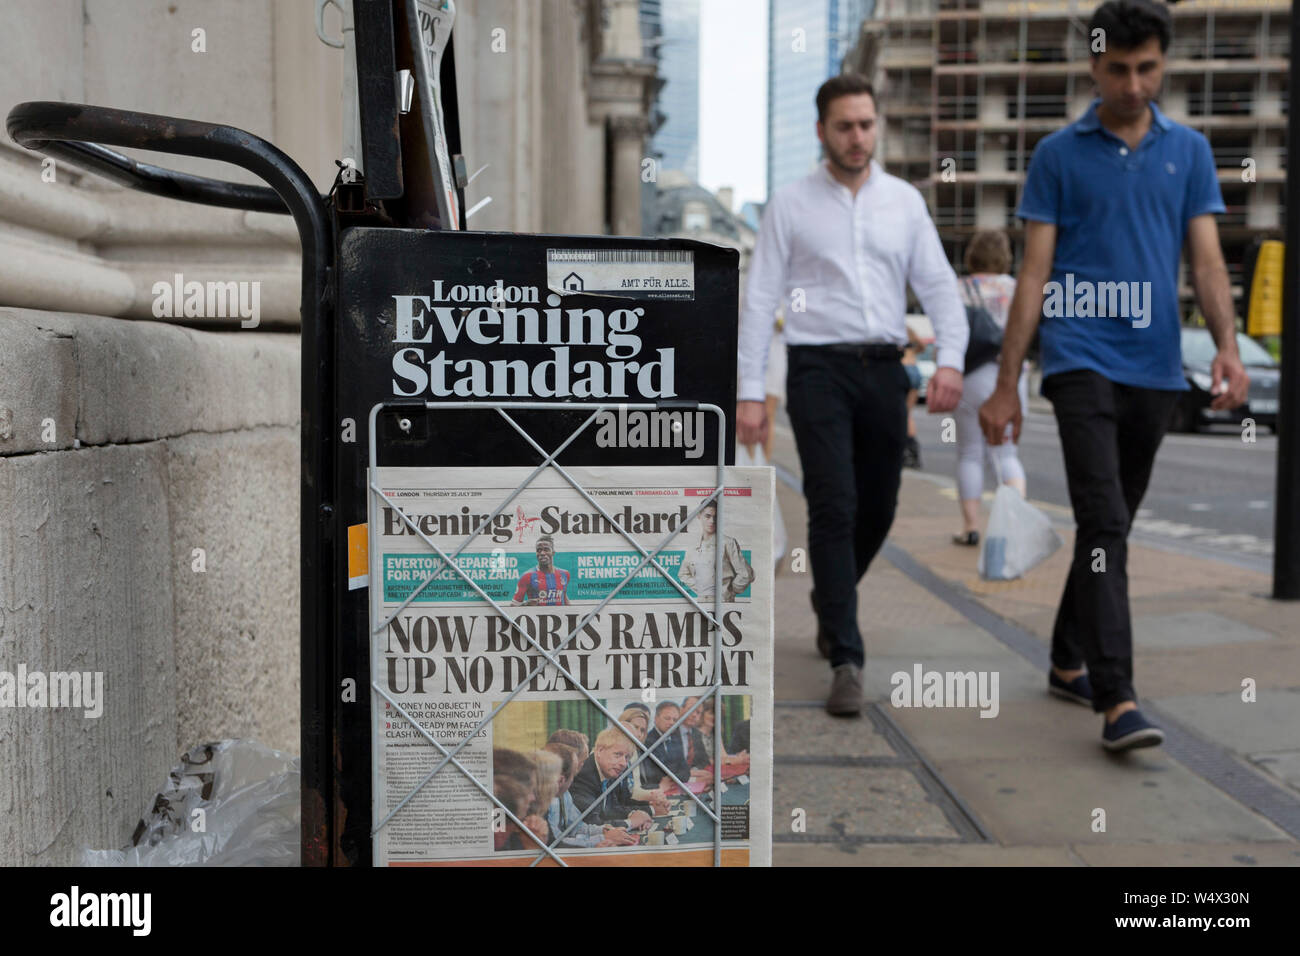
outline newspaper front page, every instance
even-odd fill
[[[553,469],[546,469],[511,499],[532,468],[383,468],[371,473],[370,550],[374,861],[376,865],[529,864],[545,851],[574,864],[713,865],[715,826],[721,825],[722,865],[769,865],[771,838],[772,608],[771,469],[726,468],[725,492],[701,508],[716,488],[716,467],[567,468],[588,499]],[[634,543],[654,555],[662,570],[646,562]],[[456,559],[452,569],[431,546]],[[430,739],[456,756],[450,763]],[[638,760],[648,747],[659,760]],[[721,787],[714,787],[720,757]]]

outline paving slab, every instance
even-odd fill
[[[902,656],[874,656],[869,653],[863,675],[867,699],[880,701],[894,713],[904,709],[893,709],[890,698],[895,685],[894,674],[903,672],[914,682],[915,666],[919,661],[923,666],[923,674],[928,671],[963,673],[984,671],[998,674],[998,698],[1000,702],[1042,698],[1046,693],[1046,675],[999,643],[1000,653],[983,656],[960,655]],[[997,718],[983,718],[987,724]],[[983,633],[972,627],[972,632]]]
[[[892,867],[909,866],[922,867],[945,866],[1009,867],[1082,866],[1084,861],[1064,847],[1004,847],[993,844],[946,843],[942,844],[778,844],[773,849],[773,863],[777,866],[879,866]]]
[[[1035,700],[1046,696],[1046,675],[1008,650],[997,656],[946,656],[922,657],[915,655],[904,657],[876,656],[869,651],[863,672],[864,700],[880,702],[893,710],[890,699],[895,685],[894,674],[901,672],[913,675],[917,662],[923,663],[923,671],[937,670],[941,672],[996,672],[998,676],[998,698],[1001,703],[1013,700]],[[833,674],[826,661],[819,656],[810,641],[807,647],[777,647],[774,662],[776,701],[822,702],[829,693]]]
[[[1250,760],[1259,767],[1296,789],[1300,791],[1300,749],[1291,751],[1254,754],[1250,755]]]
[[[934,656],[995,657],[1008,653],[1008,648],[992,635],[962,618],[954,623],[922,628],[896,628],[874,629],[865,634],[868,652],[872,655],[894,657],[912,655],[919,661]],[[931,602],[936,601],[926,593]]]
[[[1300,605],[1293,601],[1276,600],[1271,597],[1271,579],[1266,576],[1260,576],[1256,587],[1233,590],[1219,590],[1214,596],[1216,600],[1213,606],[1221,613],[1234,619],[1261,628],[1277,637],[1300,638]]]
[[[846,720],[830,716],[821,707],[801,707],[777,706],[774,711],[774,749],[778,761],[784,756],[813,757],[897,757],[897,753],[869,720]]]
[[[1157,702],[1162,709],[1194,730],[1241,754],[1295,749],[1300,743],[1300,688],[1258,690],[1256,701],[1243,702],[1240,689],[1222,694],[1203,694],[1161,698]]]
[[[966,620],[948,605],[938,601],[882,558],[878,558],[858,586],[858,624],[864,636],[890,629],[918,631],[963,624]],[[812,578],[810,574],[789,572],[776,577],[775,639],[811,639],[815,631],[815,620],[811,607]]]
[[[1156,748],[1112,757],[1098,747],[1095,758],[1087,762],[991,759],[980,756],[940,765],[945,780],[962,796],[999,842],[1022,845],[1141,843],[1214,843],[1283,840],[1288,838],[1283,831],[1189,771]],[[1092,832],[1095,808],[1106,811],[1106,832]]]
[[[1075,845],[1072,850],[1090,866],[1123,867],[1146,867],[1153,866],[1176,867],[1209,867],[1300,866],[1300,846],[1291,841],[1263,843],[1197,844],[1095,845]],[[1231,888],[1231,877],[1225,876],[1222,882],[1225,889]]]
[[[1135,650],[1134,661],[1135,685],[1140,695],[1150,698],[1166,698],[1204,694],[1231,694],[1240,699],[1243,678],[1252,678],[1258,694],[1300,686],[1300,640],[1283,636],[1255,643],[1189,648],[1146,649],[1139,645]]]
[[[1201,611],[1190,611],[1177,614],[1149,616],[1134,616],[1132,620],[1134,644],[1146,648],[1179,648],[1251,642],[1272,639],[1272,634],[1211,612]]]
[[[1296,790],[1300,790],[1300,750],[1284,750],[1280,753],[1251,753],[1251,762]]]
[[[773,776],[773,832],[776,839],[791,833],[792,815],[797,808],[805,811],[807,836],[840,839],[847,837],[960,839],[960,835],[948,821],[941,808],[931,800],[913,773],[905,768],[886,767],[834,766],[776,763]]]
[[[776,701],[807,701],[824,700],[829,691],[832,673],[827,661],[820,657],[815,647],[813,638],[810,634],[802,643],[776,641],[774,649],[774,694]]]
[[[976,711],[949,709],[890,709],[890,714],[912,743],[934,762],[942,775],[948,761],[959,761],[977,754],[990,759],[1032,759],[1073,763],[1089,762],[1097,759],[1102,718],[1082,706],[1048,696],[1040,684],[1037,697],[1030,700],[1005,700],[996,718],[981,718]]]
[[[1257,591],[1232,588],[1170,590],[1160,594],[1146,596],[1131,602],[1133,618],[1161,615],[1177,615],[1192,609],[1212,613],[1241,625],[1257,628],[1270,637],[1300,636],[1300,609],[1290,602],[1272,600],[1266,586]],[[1267,585],[1267,579],[1263,579],[1262,585]]]

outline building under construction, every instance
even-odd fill
[[[915,184],[926,196],[950,257],[956,262],[976,229],[1006,228],[1019,255],[1023,228],[1015,213],[1027,166],[1038,140],[1084,113],[1093,97],[1087,22],[1099,0],[879,0],[845,66],[874,77],[884,122],[876,154],[887,170]],[[1204,133],[1212,147],[1227,212],[1218,221],[1234,293],[1240,305],[1243,260],[1257,238],[1282,238],[1290,3],[1286,0],[1187,0],[1169,7],[1175,27],[1158,105],[1169,117]],[[1179,285],[1185,302],[1192,300],[1185,272]]]

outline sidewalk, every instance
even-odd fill
[[[888,543],[859,588],[859,621],[868,646],[864,679],[868,706],[860,720],[831,719],[822,709],[831,672],[814,647],[815,620],[808,601],[812,574],[790,571],[790,550],[807,546],[802,496],[779,478],[776,487],[790,542],[776,579],[774,861],[775,865],[1300,865],[1300,606],[1269,600],[1269,577],[1215,561],[1130,545],[1129,574],[1135,633],[1135,682],[1146,710],[1168,733],[1165,746],[1115,756],[1100,748],[1101,716],[1045,694],[1048,641],[1073,542],[1066,527],[1064,547],[1022,581],[989,583],[977,578],[975,551],[948,543],[959,518],[950,480],[905,470],[897,518]],[[978,708],[896,708],[890,703],[891,674],[924,670],[998,673],[1000,708],[995,718],[980,718]],[[798,476],[798,461],[789,430],[777,429],[773,461]],[[1256,702],[1242,701],[1245,678],[1255,681]],[[807,830],[792,832],[802,808]]]

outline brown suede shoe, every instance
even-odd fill
[[[839,716],[858,716],[862,711],[863,685],[861,669],[849,662],[835,667],[832,688],[826,703],[826,709],[829,714]]]

